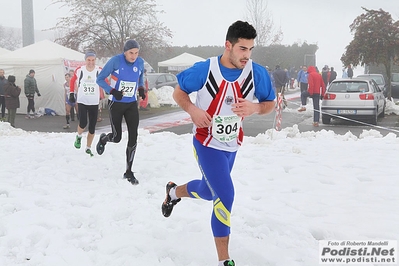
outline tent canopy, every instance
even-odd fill
[[[197,62],[201,61],[205,61],[205,59],[201,57],[187,53],[184,53],[180,55],[165,61],[159,62],[158,63],[158,67],[167,67],[169,71],[181,71],[190,67],[196,63]]]
[[[35,97],[35,107],[36,111],[41,107],[53,109],[59,115],[65,115],[65,91],[63,85],[65,81],[64,75],[69,69],[74,68],[85,63],[84,58],[84,54],[55,43],[48,40],[44,40],[22,48],[17,50],[8,52],[4,54],[0,54],[0,65],[5,71],[5,76],[12,75],[16,76],[16,85],[20,86],[22,90],[20,97],[20,108],[16,111],[19,113],[26,113],[27,107],[27,100],[24,93],[24,80],[30,69],[35,69],[35,78],[42,97]]]
[[[65,59],[72,60],[80,61],[84,61],[84,54],[79,52],[63,46],[48,40],[44,40],[28,46],[0,55],[0,60],[1,64],[15,64],[19,65],[36,64],[42,64],[46,65],[52,62],[59,62]]]

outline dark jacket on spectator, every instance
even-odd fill
[[[353,70],[351,66],[348,66],[347,73],[348,77],[351,78],[353,77]]]
[[[331,83],[332,81],[336,79],[337,75],[336,70],[335,72],[334,67],[331,67],[331,69],[330,73],[331,71],[330,78],[329,82]]]
[[[288,81],[287,75],[285,71],[283,70],[278,66],[276,66],[276,70],[273,72],[273,76],[275,83],[276,88],[280,88],[284,86]]]
[[[32,97],[35,95],[35,91],[38,95],[39,93],[39,89],[38,91],[37,83],[35,78],[30,76],[31,75],[27,75],[24,81],[24,91],[26,96],[29,97],[29,96]]]
[[[21,88],[15,85],[15,80],[14,82],[10,82],[10,80],[5,86],[5,100],[6,108],[9,109],[16,109],[20,107],[20,105],[19,96],[21,92]]]
[[[2,77],[0,77],[0,96],[3,96],[4,95],[4,91],[5,83],[6,85],[8,81],[7,80],[4,76]]]

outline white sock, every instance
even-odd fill
[[[176,195],[176,187],[172,187],[174,188],[171,188],[169,192],[169,196],[171,197],[171,200],[176,200],[178,199]]]

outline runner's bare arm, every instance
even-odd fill
[[[194,124],[199,128],[212,126],[211,125],[211,121],[212,119],[210,115],[205,111],[195,106],[191,101],[187,93],[182,90],[181,89],[179,85],[177,85],[173,93],[173,97],[177,104],[185,111],[189,114]]]
[[[232,105],[232,111],[237,115],[241,117],[244,117],[249,116],[255,113],[258,114],[268,114],[270,113],[274,110],[275,106],[275,101],[267,101],[258,103],[254,103],[245,99],[241,98],[238,98],[238,102]]]

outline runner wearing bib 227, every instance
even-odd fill
[[[124,176],[128,181],[135,185],[139,183],[132,171],[132,166],[136,150],[138,133],[139,117],[137,101],[136,95],[138,90],[140,98],[145,99],[144,88],[144,60],[139,56],[139,44],[134,40],[128,40],[124,46],[124,53],[112,57],[106,64],[97,79],[97,83],[110,95],[109,100],[109,104],[110,120],[112,132],[107,134],[102,133],[96,147],[98,155],[103,154],[107,142],[119,143],[122,137],[122,120],[124,117],[128,130],[128,141],[126,151],[126,169]],[[107,84],[103,79],[111,75],[111,85]]]

